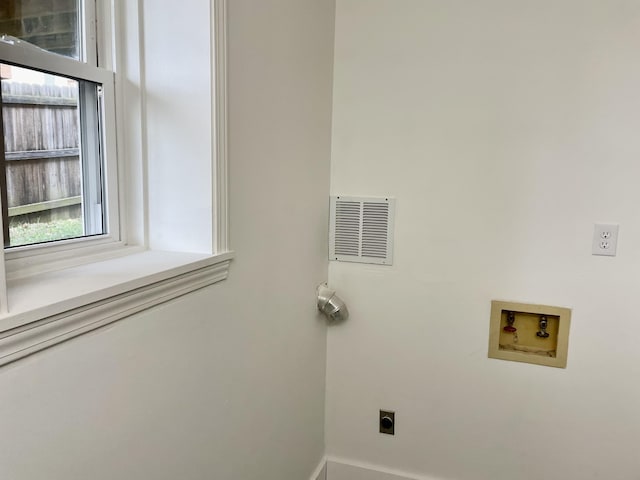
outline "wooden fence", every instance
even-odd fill
[[[3,117],[8,210],[11,221],[46,221],[63,218],[76,218],[80,216],[81,190],[81,170],[79,153],[78,102],[76,89],[51,85],[37,85],[8,82],[2,82]]]

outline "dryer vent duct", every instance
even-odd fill
[[[328,288],[324,283],[317,287],[317,307],[331,322],[339,322],[347,320],[349,316],[349,313],[346,305],[343,300],[336,295],[335,291]]]

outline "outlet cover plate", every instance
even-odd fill
[[[616,256],[617,251],[618,235],[619,225],[615,224],[595,224],[592,247],[592,254],[600,256]]]

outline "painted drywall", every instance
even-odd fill
[[[455,480],[550,479],[632,479],[640,472],[640,417],[636,412],[640,399],[640,360],[637,286],[640,280],[640,223],[638,219],[640,164],[640,65],[636,46],[640,43],[640,2],[625,0],[492,0],[480,1],[420,0],[337,0],[331,189],[333,194],[397,197],[394,265],[390,267],[331,262],[330,283],[350,307],[351,319],[328,330],[327,454],[432,478]],[[487,359],[490,305],[492,298],[573,308],[567,370]],[[613,259],[590,255],[594,222],[620,223],[619,255]],[[378,408],[396,410],[396,436],[377,433]]]
[[[213,179],[211,163],[214,147],[212,141],[213,120],[212,75],[212,55],[211,48],[213,32],[209,3],[195,0],[187,0],[180,6],[186,14],[176,15],[175,8],[156,8],[157,1],[144,0],[142,10],[143,26],[141,33],[143,46],[144,82],[146,91],[144,107],[146,115],[147,154],[149,247],[162,251],[175,249],[211,254],[213,245],[211,216]],[[179,202],[168,193],[175,191],[173,185],[189,185],[188,193],[178,189]]]
[[[329,459],[327,463],[327,472],[329,480],[433,480],[433,478],[421,477],[414,476],[410,477],[403,475],[397,475],[388,471],[382,471],[379,466],[372,466],[354,465],[353,463]]]
[[[0,478],[9,480],[196,479],[263,480],[308,479],[323,457],[326,325],[315,310],[315,286],[327,277],[326,243],[327,205],[329,178],[331,86],[334,5],[325,0],[235,0],[229,3],[229,92],[231,244],[237,254],[227,280],[0,369]],[[196,18],[208,15],[208,2],[183,2],[180,6]],[[176,8],[164,2],[154,8]]]
[[[325,458],[323,458],[316,469],[312,475],[311,474],[310,480],[327,480],[327,463]]]

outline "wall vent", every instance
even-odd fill
[[[389,265],[392,265],[393,229],[395,200],[390,198],[372,198],[337,196],[331,197],[329,252],[329,260]]]

